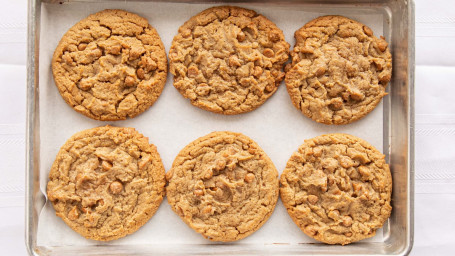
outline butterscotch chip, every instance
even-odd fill
[[[156,30],[143,18],[135,14],[120,10],[105,10],[89,16],[70,28],[62,38],[54,53],[52,61],[52,71],[57,88],[65,101],[78,112],[97,120],[121,120],[137,116],[153,105],[163,90],[167,75],[167,60],[164,46]]]
[[[385,160],[385,156],[367,142],[354,136],[345,134],[330,134],[316,137],[305,141],[288,161],[280,179],[280,192],[281,198],[290,216],[303,232],[319,241],[330,244],[347,244],[374,236],[377,229],[381,228],[390,215],[392,208],[390,204],[392,188],[392,179],[389,167]],[[349,166],[342,164],[349,162]],[[318,154],[313,153],[318,149]],[[370,175],[365,175],[367,171]]]
[[[209,240],[226,242],[238,240],[247,237],[260,228],[272,214],[278,198],[278,172],[269,158],[265,153],[256,143],[246,136],[238,133],[228,132],[213,132],[192,142],[180,151],[166,177],[168,184],[166,188],[168,201],[172,208],[182,219],[189,226]],[[249,151],[252,147],[255,151]]]
[[[158,208],[164,197],[165,176],[164,167],[155,146],[148,143],[148,139],[133,129],[105,126],[82,131],[72,136],[61,148],[50,171],[47,192],[48,198],[53,205],[57,216],[61,217],[66,224],[81,235],[89,239],[105,241],[121,238],[136,231],[152,217]],[[143,159],[149,159],[143,168],[138,167]]]
[[[114,182],[110,184],[109,188],[110,188],[111,193],[116,194],[117,194],[121,193],[123,189],[123,185],[119,182],[118,181],[114,181]],[[139,169],[141,169],[140,167]]]
[[[293,104],[298,109],[305,115],[320,123],[337,125],[350,123],[360,119],[372,111],[386,94],[386,87],[391,78],[392,70],[392,59],[388,45],[384,38],[376,38],[368,27],[356,21],[340,16],[324,16],[311,21],[295,32],[296,44],[291,54],[292,58],[292,67],[286,74],[285,80],[287,89]]]
[[[170,58],[170,71],[174,76],[174,86],[184,97],[189,99],[193,105],[212,112],[230,115],[252,111],[261,105],[274,94],[284,77],[283,66],[288,59],[289,45],[285,40],[282,31],[272,22],[263,16],[251,10],[229,6],[209,8],[193,17],[180,27],[178,34],[174,37],[169,54]],[[209,89],[203,89],[205,93],[201,93],[200,87],[208,85]]]

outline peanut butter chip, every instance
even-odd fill
[[[81,51],[85,50],[87,46],[87,44],[82,43],[78,45],[78,50]]]
[[[343,107],[343,100],[340,98],[334,98],[333,100],[332,98],[330,105],[329,103],[329,108],[332,110],[341,110]]]
[[[125,85],[130,87],[135,85],[135,79],[133,77],[129,76],[125,78]]]
[[[89,51],[89,56],[93,56],[93,57],[97,58],[101,57],[102,53],[102,52],[101,50],[97,48],[98,49],[95,49],[90,52]]]
[[[215,170],[219,171],[224,169],[226,165],[226,160],[222,158],[221,159],[217,159],[215,163]]]
[[[194,141],[182,149],[174,161],[173,166],[169,172],[173,173],[168,182],[166,193],[169,203],[174,211],[191,227],[208,239],[215,241],[235,241],[246,237],[256,231],[270,216],[275,206],[278,196],[278,173],[270,160],[254,141],[242,134],[229,132],[214,132]],[[250,157],[249,148],[255,148],[254,157]]]
[[[118,194],[122,192],[123,188],[123,186],[120,182],[114,181],[116,182],[111,183],[110,187],[109,187],[111,192],[114,194]]]
[[[317,122],[329,125],[333,124],[338,125],[351,123],[362,118],[373,110],[386,94],[386,87],[392,76],[392,58],[387,43],[383,38],[379,39],[373,35],[372,30],[359,22],[340,16],[322,16],[311,21],[295,32],[296,44],[292,53],[292,63],[286,74],[285,83],[293,105],[305,115]]]
[[[75,220],[79,218],[79,212],[76,206],[74,206],[70,212],[68,214],[68,219],[73,220]]]
[[[373,36],[373,32],[369,27],[365,26],[363,26],[363,29],[364,31],[367,36]]]
[[[268,49],[265,49],[263,54],[267,57],[271,58],[272,57],[274,56],[274,51],[272,49],[266,48]]]
[[[317,234],[318,232],[313,226],[309,226],[304,229],[305,233],[311,236],[313,236]]]
[[[245,39],[246,38],[244,33],[243,32],[239,32],[238,36],[237,34],[237,39],[239,42],[243,42]]]
[[[340,216],[339,213],[339,211],[337,210],[332,210],[334,211],[329,211],[328,216],[330,218],[334,220],[338,220]]]
[[[204,214],[210,214],[212,212],[212,208],[211,205],[209,205],[205,207],[203,211]]]
[[[313,195],[309,195],[308,198],[308,202],[309,200],[310,204],[314,204],[313,205],[317,203],[319,199],[317,196]]]
[[[229,6],[222,6],[208,9],[193,17],[179,28],[179,33],[175,36],[170,49],[170,71],[174,76],[174,87],[186,98],[190,100],[193,105],[212,112],[229,115],[242,113],[251,111],[257,108],[273,95],[280,83],[284,79],[283,66],[288,59],[289,45],[285,40],[282,31],[272,22],[263,16],[251,10]],[[201,84],[207,85],[208,88],[200,87]],[[191,36],[186,34],[191,32]]]
[[[345,216],[343,219],[343,226],[348,227],[352,225],[352,218],[348,216]]]
[[[75,24],[62,38],[54,53],[52,61],[52,69],[55,83],[61,95],[69,105],[82,114],[96,120],[109,121],[122,120],[134,117],[145,111],[156,101],[164,87],[167,75],[167,60],[164,46],[156,30],[148,24],[146,19],[135,14],[120,10],[105,10],[91,15]]]
[[[378,47],[380,51],[384,52],[387,48],[388,44],[385,40],[381,39],[378,43]]]
[[[330,244],[349,244],[373,236],[376,229],[381,228],[390,215],[392,208],[390,204],[392,187],[392,177],[388,166],[385,162],[383,154],[366,142],[354,136],[345,134],[328,134],[306,140],[292,156],[289,160],[280,178],[280,193],[282,201],[292,218],[305,233],[319,241]],[[362,163],[354,159],[364,155],[367,159]]]
[[[147,222],[154,214],[164,197],[165,181],[164,167],[155,146],[151,145],[144,140],[144,136],[132,128],[122,128],[106,126],[82,131],[74,135],[61,147],[51,168],[47,188],[48,199],[52,204],[57,214],[71,228],[86,238],[101,241],[108,241],[123,237],[134,232]],[[138,168],[139,155],[144,159],[150,158],[154,160],[142,169]]]
[[[265,89],[265,92],[269,93],[273,91],[276,87],[275,87],[271,85],[267,85]]]
[[[315,74],[317,77],[321,76],[326,72],[326,68],[324,67],[319,67],[316,72]]]
[[[379,76],[379,81],[384,84],[388,83],[391,79],[391,75],[386,72],[382,73]],[[385,92],[384,95],[386,94]]]
[[[314,49],[313,48],[305,47],[300,47],[302,48],[297,48],[300,52],[305,53],[313,54],[314,53]],[[296,50],[296,48],[293,49]]]
[[[190,35],[191,37],[191,32],[193,32],[189,29],[185,29],[185,30],[181,32],[182,36],[185,38],[189,37]]]
[[[209,169],[209,171],[208,169],[204,177],[206,179],[210,179],[213,175],[213,171]],[[219,170],[221,170],[220,168]]]
[[[194,195],[198,196],[202,196],[204,194],[203,190],[199,189],[195,189],[197,190],[194,190],[193,194],[194,192]]]
[[[231,57],[230,55],[229,61],[229,65],[232,66],[238,67],[242,65],[241,64],[237,56],[233,55]]]
[[[250,173],[248,173],[245,177],[245,179],[244,177],[245,182],[249,183],[253,182],[255,178],[254,174]]]
[[[172,177],[173,176],[173,172],[170,171],[166,173],[165,176],[166,180],[170,180]]]
[[[106,161],[102,161],[102,167],[104,171],[108,171],[112,168],[112,164],[110,162]]]
[[[365,97],[366,96],[362,93],[357,91],[353,91],[355,92],[352,92],[350,96],[352,100],[356,101],[360,101],[364,99]]]
[[[143,79],[145,79],[145,71],[141,68],[140,68],[137,70],[137,74],[138,78]]]

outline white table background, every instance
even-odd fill
[[[415,197],[415,239],[411,255],[455,255],[455,245],[455,89],[455,2],[448,0],[416,0],[416,123],[415,150],[416,154]],[[24,239],[25,205],[25,166],[26,52],[27,4],[25,0],[0,0],[0,84],[0,249],[3,255],[27,255]]]

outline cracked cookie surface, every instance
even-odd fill
[[[291,54],[292,61],[286,74],[285,83],[293,105],[305,115],[320,123],[337,125],[350,123],[360,119],[372,111],[386,94],[386,87],[391,78],[392,70],[392,59],[387,43],[383,37],[377,39],[370,28],[356,21],[340,16],[322,16],[311,21],[295,32],[296,44]]]
[[[239,240],[248,236],[260,228],[272,214],[278,198],[278,172],[268,156],[256,143],[246,136],[239,133],[227,132],[213,132],[190,143],[180,152],[174,161],[171,170],[165,175],[168,182],[166,189],[168,201],[172,208],[182,219],[189,226],[209,240],[226,242]]]
[[[316,137],[306,141],[290,158],[280,178],[280,196],[290,216],[305,234],[319,241],[330,244],[347,244],[374,236],[376,229],[381,228],[390,215],[392,208],[390,204],[392,188],[392,179],[389,167],[384,160],[385,156],[367,142],[351,135],[343,134],[329,134]]]
[[[173,40],[169,55],[170,61],[170,71],[174,76],[174,85],[183,96],[189,99],[193,105],[212,112],[230,115],[252,111],[261,105],[274,94],[284,77],[283,66],[288,59],[289,45],[284,39],[283,33],[273,22],[251,10],[229,6],[209,8],[193,17],[180,27],[178,33]]]
[[[164,167],[155,146],[148,143],[148,139],[132,128],[123,128],[106,126],[86,130],[75,134],[64,144],[58,153],[50,171],[47,189],[48,200],[53,204],[57,216],[61,217],[66,224],[81,235],[89,239],[104,241],[118,239],[134,232],[147,222],[154,214],[163,200],[165,189],[165,176]]]
[[[167,60],[164,46],[156,30],[143,18],[135,14],[120,10],[105,10],[91,15],[74,25],[62,38],[54,53],[52,61],[52,68],[54,79],[60,93],[69,106],[77,111],[93,119],[107,121],[123,120],[134,117],[143,112],[155,102],[163,90],[167,74]]]

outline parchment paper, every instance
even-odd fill
[[[205,4],[112,2],[101,3],[42,4],[40,39],[39,101],[40,107],[40,158],[40,179],[41,191],[45,192],[50,168],[58,151],[68,138],[78,131],[104,125],[133,127],[150,138],[150,142],[156,145],[164,163],[165,169],[169,170],[175,157],[184,146],[199,137],[214,131],[228,130],[243,133],[257,142],[273,161],[280,174],[292,153],[307,139],[323,134],[341,132],[355,135],[368,141],[382,152],[383,146],[383,103],[379,104],[371,113],[361,120],[348,125],[338,126],[329,126],[317,123],[306,117],[292,105],[283,82],[275,94],[262,106],[250,113],[232,116],[224,116],[208,112],[192,106],[188,100],[184,99],[172,85],[172,75],[168,74],[166,86],[160,97],[152,107],[137,117],[126,121],[106,122],[92,120],[76,112],[66,104],[59,94],[52,77],[51,62],[53,52],[64,33],[73,25],[90,14],[108,8],[118,8],[133,12],[148,19],[149,23],[156,28],[168,52],[173,38],[182,24],[191,17],[212,5]],[[324,9],[320,7],[307,8],[300,6],[293,6],[238,4],[240,6],[252,9],[264,15],[274,22],[283,32],[292,49],[294,42],[294,32],[312,19],[322,15],[333,14],[344,15],[359,21],[372,28],[376,36],[383,35],[383,13],[370,9],[359,10],[352,8]],[[165,199],[156,214],[137,232],[124,238],[109,242],[108,244],[211,244],[190,228],[173,212]],[[281,201],[278,201],[274,213],[261,229],[237,243],[259,244],[282,243],[316,243],[296,226],[288,215]],[[107,243],[88,240],[73,231],[57,216],[51,204],[47,203],[40,214],[37,238],[37,246],[95,245]],[[383,232],[381,228],[375,237],[361,242],[382,242]]]

